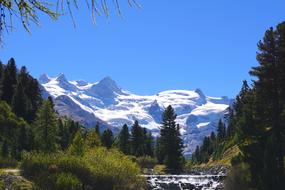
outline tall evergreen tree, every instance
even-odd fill
[[[259,42],[258,47],[257,61],[259,62],[259,66],[251,68],[250,74],[258,78],[254,83],[256,92],[256,100],[259,105],[258,106],[257,114],[259,115],[257,122],[260,128],[267,129],[266,139],[273,135],[276,139],[276,144],[275,145],[277,148],[276,154],[277,164],[277,170],[276,181],[270,182],[277,184],[278,188],[284,187],[284,125],[282,121],[284,121],[283,111],[285,106],[285,103],[283,93],[281,93],[285,91],[284,81],[284,67],[285,63],[283,57],[284,59],[284,23],[283,23],[278,26],[279,30],[275,30],[272,28],[266,31],[265,35],[262,41]],[[274,153],[272,149],[272,155]]]
[[[15,93],[14,93],[12,101],[12,105],[11,106],[13,111],[18,117],[22,117],[22,118],[26,119],[28,114],[27,112],[28,108],[28,99],[24,91],[24,90],[23,86],[21,82],[19,82],[16,87]]]
[[[96,122],[95,131],[98,135],[100,138],[100,126],[99,122]]]
[[[3,74],[4,66],[1,61],[0,59],[0,82]]]
[[[1,82],[1,92],[0,99],[4,100],[5,101],[9,104],[11,105],[13,94],[14,96],[15,86],[17,83],[17,70],[15,60],[12,58],[11,58],[5,68],[3,74]]]
[[[226,134],[226,129],[225,124],[221,121],[223,120],[219,120],[217,132],[217,137],[219,142],[221,142],[225,140]]]
[[[106,129],[103,133],[101,137],[102,145],[108,148],[111,148],[114,142],[114,138],[113,133],[110,129]]]
[[[85,138],[86,143],[85,144],[90,148],[96,147],[101,145],[101,141],[100,137],[96,131],[95,129],[90,129],[92,130],[87,131],[86,140]]]
[[[61,118],[59,118],[57,124],[58,132],[58,136],[59,144],[62,150],[66,150],[68,147],[70,139],[69,139],[70,137],[69,130]]]
[[[137,120],[136,120],[133,125],[131,129],[131,151],[132,155],[137,156],[143,156],[144,154],[144,143],[143,130],[141,126],[139,124]]]
[[[78,133],[76,133],[71,145],[70,146],[68,150],[70,154],[77,156],[82,156],[84,155],[85,147],[84,141],[81,131],[80,130],[76,132]]]
[[[163,164],[164,158],[164,156],[162,152],[160,144],[161,144],[160,142],[160,138],[158,137],[156,138],[155,147],[155,155],[157,159],[158,163],[159,164]]]
[[[118,138],[118,145],[120,150],[125,154],[130,154],[130,136],[128,126],[125,124],[124,124],[121,131],[120,132]]]
[[[151,132],[148,132],[146,136],[146,143],[145,141],[146,146],[145,151],[145,155],[152,157],[154,156],[154,146],[152,134]]]
[[[40,151],[47,152],[51,152],[56,150],[57,146],[57,134],[58,134],[57,130],[56,115],[54,111],[50,102],[51,101],[44,101],[42,105],[38,111],[36,119],[34,123],[35,142],[38,147],[37,147]]]
[[[169,171],[172,172],[177,172],[181,171],[183,162],[183,157],[182,153],[183,149],[183,144],[180,133],[180,129],[179,125],[177,125],[175,121],[176,117],[174,110],[171,106],[168,106],[165,111],[164,110],[162,124],[160,132],[160,139],[159,141],[164,160],[164,163]]]

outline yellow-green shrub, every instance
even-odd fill
[[[83,157],[78,157],[61,153],[48,155],[41,153],[34,153],[26,155],[23,160],[21,165],[22,173],[25,177],[35,182],[40,187],[44,189],[47,188],[51,188],[55,190],[64,189],[62,186],[67,187],[70,185],[78,187],[76,190],[80,190],[81,186],[84,190],[87,186],[92,189],[99,189],[126,190],[139,189],[144,185],[144,181],[140,176],[140,172],[139,167],[126,156],[116,150],[108,150],[104,148],[97,148],[95,149],[91,149],[86,152]],[[72,184],[67,183],[68,178],[72,179]]]

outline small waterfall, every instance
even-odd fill
[[[143,176],[147,178],[148,188],[150,190],[222,190],[223,188],[223,184],[222,182],[225,177],[225,175],[145,175]]]

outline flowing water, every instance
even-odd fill
[[[144,175],[147,179],[148,187],[149,190],[222,190],[223,186],[222,182],[225,177],[225,175]]]

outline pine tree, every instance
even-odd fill
[[[8,144],[6,140],[2,143],[1,151],[1,155],[4,159],[5,158],[9,156],[9,153]]]
[[[118,145],[120,150],[125,154],[130,154],[130,136],[128,126],[125,124],[124,124],[121,131],[120,132],[118,138],[118,142],[119,140]]]
[[[79,156],[83,156],[85,151],[85,146],[83,137],[81,131],[78,131],[75,135],[74,139],[73,139],[72,143],[69,148],[68,151],[71,155]]]
[[[143,130],[139,124],[137,120],[136,120],[133,125],[131,129],[131,151],[132,155],[137,156],[143,156],[144,154],[144,143]]]
[[[256,92],[256,103],[259,104],[257,110],[258,118],[257,122],[259,127],[267,130],[266,138],[269,138],[272,134],[277,139],[275,145],[277,149],[278,154],[276,158],[278,160],[277,164],[277,168],[276,183],[280,187],[284,187],[284,125],[282,124],[284,120],[283,112],[285,104],[283,93],[285,88],[284,85],[284,54],[284,23],[283,23],[278,26],[279,30],[275,30],[272,28],[266,31],[265,35],[262,41],[259,42],[258,46],[259,50],[257,56],[257,61],[259,62],[259,66],[251,68],[250,74],[258,78],[254,83]]]
[[[24,94],[24,89],[22,84],[23,83],[19,82],[16,87],[16,89],[12,99],[12,104],[11,106],[14,113],[19,117],[21,117],[25,119],[27,118],[28,100],[28,99],[25,93]]]
[[[217,138],[219,142],[221,142],[225,140],[226,134],[226,129],[225,124],[221,121],[223,120],[219,120],[217,132]]]
[[[17,83],[17,71],[15,61],[13,58],[11,58],[5,68],[3,74],[1,82],[1,92],[0,99],[4,100],[5,101],[9,104],[11,105],[13,94],[14,96],[15,86]]]
[[[69,141],[69,139],[70,133],[69,135],[69,130],[65,124],[63,122],[61,118],[59,118],[57,123],[59,143],[58,143],[60,146],[62,150],[66,150],[68,147],[70,139]]]
[[[57,148],[57,134],[58,134],[56,121],[56,115],[54,111],[50,102],[51,101],[44,101],[42,105],[38,111],[36,119],[34,123],[35,142],[38,147],[39,150],[45,152],[52,152],[56,150]]]
[[[146,140],[145,145],[146,143],[145,151],[145,155],[152,157],[154,156],[154,147],[152,133],[150,132],[148,132],[146,136]]]
[[[160,138],[158,137],[156,138],[155,147],[155,157],[157,158],[158,164],[163,164],[164,158],[164,156],[161,149],[160,144],[161,144],[160,142]]]
[[[98,147],[96,146],[101,146],[101,140],[99,135],[98,134],[95,129],[92,129],[88,131],[86,137],[86,144],[89,148]]]
[[[100,137],[100,126],[99,122],[97,122],[95,128],[95,130],[99,137]]]
[[[22,83],[26,84],[24,87],[25,92],[26,96],[28,99],[28,111],[27,109],[28,114],[26,118],[27,122],[30,123],[35,120],[36,114],[38,110],[39,107],[41,106],[43,99],[41,95],[40,86],[37,80],[32,77],[27,73],[27,77],[24,77],[28,80],[25,82],[22,81]]]
[[[113,132],[109,129],[106,129],[103,133],[101,137],[101,139],[102,145],[108,148],[111,148],[113,144],[114,140]]]
[[[1,61],[0,59],[0,82],[3,74],[4,66]],[[0,89],[0,91],[1,91],[1,90]]]
[[[166,110],[164,111],[163,116],[162,126],[160,132],[160,141],[159,141],[161,149],[164,159],[164,163],[169,171],[175,173],[181,171],[183,162],[183,157],[182,153],[183,149],[183,145],[180,133],[180,129],[179,125],[177,125],[175,121],[176,117],[174,110],[171,106],[168,106]]]
[[[53,100],[51,96],[48,96],[48,99],[47,99],[50,103],[52,107],[52,109],[54,109],[54,105],[55,107]]]

